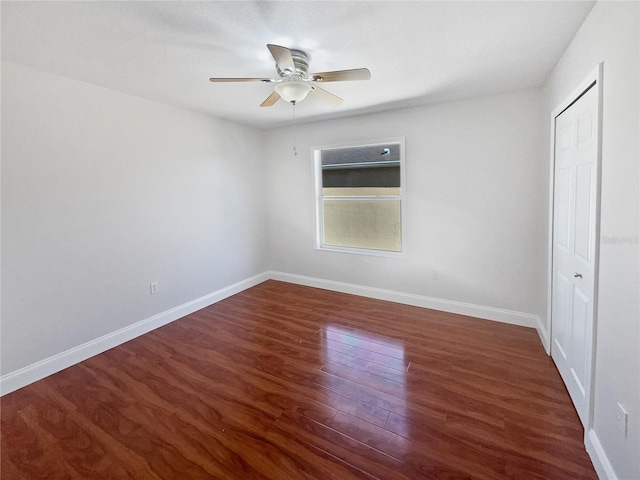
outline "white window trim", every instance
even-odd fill
[[[395,137],[379,140],[344,143],[311,147],[311,155],[313,162],[314,193],[315,229],[314,249],[320,251],[395,258],[404,258],[406,254],[406,175],[405,148],[405,137]],[[391,143],[400,144],[400,195],[389,199],[400,199],[401,233],[401,251],[398,252],[383,250],[325,245],[322,242],[323,236],[323,205],[321,163],[321,151],[324,150],[364,146],[383,146]],[[380,198],[372,196],[371,199]]]

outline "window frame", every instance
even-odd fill
[[[394,137],[379,140],[350,142],[337,144],[325,145],[311,147],[311,154],[313,162],[314,197],[315,215],[315,227],[314,250],[394,258],[405,258],[406,226],[406,170],[405,137]],[[400,251],[395,251],[354,247],[327,245],[323,243],[324,233],[324,215],[321,152],[325,150],[359,147],[379,146],[383,147],[392,143],[400,145],[400,195],[394,196],[349,196],[349,200],[358,199],[368,200],[379,199],[400,200],[400,221],[401,225],[400,232]],[[337,201],[341,197],[334,197]]]

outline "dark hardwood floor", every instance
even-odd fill
[[[269,281],[1,398],[1,479],[253,479],[339,479],[362,478],[395,479],[597,479],[583,444],[583,430],[553,363],[545,353],[535,330],[278,282]]]

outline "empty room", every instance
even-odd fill
[[[1,170],[0,477],[5,480],[54,479],[575,479],[640,480],[640,1],[225,1],[2,1],[1,6]]]

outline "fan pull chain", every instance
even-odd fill
[[[293,106],[292,116],[293,124],[293,155],[297,157],[298,153],[296,147],[297,141],[296,137],[297,135],[296,114],[296,102],[291,102]]]

